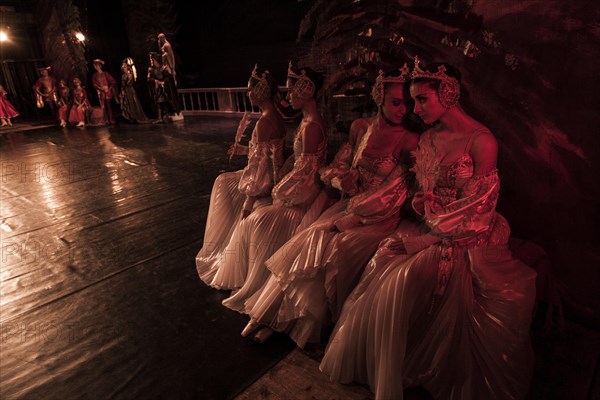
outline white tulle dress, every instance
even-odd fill
[[[258,141],[255,127],[250,140],[247,166],[242,170],[234,172],[226,172],[217,176],[212,189],[204,237],[203,246],[196,257],[196,267],[201,280],[213,287],[222,288],[222,284],[214,278],[225,259],[234,257],[224,251],[229,242],[236,227],[242,222],[241,215],[245,202],[253,203],[252,208],[256,210],[272,203],[271,191],[278,177],[279,172],[284,163],[284,157],[283,153],[285,132],[279,132],[275,135],[276,139],[265,141]],[[275,129],[279,125],[265,117],[261,117]]]
[[[245,219],[237,225],[223,253],[228,256],[223,257],[219,268],[212,281],[218,287],[232,289],[232,295],[223,301],[224,306],[244,314],[246,300],[263,286],[269,274],[264,265],[265,261],[298,230],[309,225],[331,204],[331,200],[324,190],[318,172],[326,160],[327,141],[324,129],[320,124],[322,139],[315,153],[302,153],[303,144],[306,127],[317,122],[301,123],[294,137],[294,167],[274,186],[272,193],[274,204],[256,209]]]
[[[380,116],[368,120],[368,128],[354,149],[349,143],[342,147],[331,164],[320,171],[322,179],[342,188],[341,181],[348,181],[348,176],[357,178],[355,184],[347,183],[343,185],[352,195],[329,208],[314,224],[298,233],[277,251],[266,263],[272,274],[264,288],[247,302],[246,309],[250,316],[262,324],[289,335],[301,348],[308,342],[319,342],[324,328],[337,319],[343,303],[360,278],[363,269],[375,252],[380,241],[394,232],[400,219],[401,209],[411,190],[408,168],[393,157],[394,146],[389,147],[390,153],[373,158],[369,139],[377,135],[387,135],[390,141],[397,140],[400,145],[399,136],[408,133],[401,128],[380,124]],[[335,228],[336,222],[342,231]],[[350,221],[349,225],[342,220]]]
[[[359,284],[348,298],[330,341],[320,368],[334,380],[345,383],[358,382],[369,384],[377,399],[403,399],[403,388],[423,385],[436,400],[521,399],[525,397],[532,371],[532,354],[529,337],[529,331],[535,297],[535,271],[513,258],[507,246],[510,230],[506,220],[495,212],[499,189],[499,179],[496,170],[484,176],[473,176],[473,163],[468,150],[452,164],[441,164],[437,149],[426,132],[420,142],[415,169],[421,190],[412,202],[415,210],[423,216],[426,229],[440,240],[413,255],[398,255],[392,250],[394,242],[401,238],[405,244],[419,240],[419,230],[401,227],[396,235],[389,238],[368,265]]]

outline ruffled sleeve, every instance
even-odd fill
[[[329,165],[320,169],[319,172],[321,179],[326,185],[331,186],[351,196],[355,195],[358,190],[358,171],[352,166],[353,152],[353,146],[349,143],[345,143],[338,151],[333,160]]]
[[[317,154],[310,154],[302,153],[295,161],[293,169],[273,188],[273,198],[282,202],[287,206],[297,206],[302,205],[310,201],[318,194],[320,187],[317,174],[320,166],[320,156]]]
[[[422,198],[425,221],[433,234],[456,241],[467,240],[489,230],[493,223],[500,186],[497,170],[483,176],[474,176],[466,183],[462,190],[462,194],[460,198],[442,207],[435,200],[435,193]]]
[[[271,144],[268,140],[261,142],[257,142],[251,145],[248,156],[248,164],[244,169],[238,187],[239,191],[247,196],[254,197],[263,197],[269,195],[273,186],[274,178],[273,159],[271,156]]]
[[[347,213],[357,216],[363,225],[373,224],[398,215],[407,198],[411,196],[413,188],[414,174],[408,171],[403,165],[398,165],[385,180],[382,185],[355,196],[351,199],[346,209]]]

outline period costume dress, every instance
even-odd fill
[[[4,119],[8,119],[13,118],[19,115],[19,113],[7,99],[7,93],[4,88],[0,87],[0,118]]]
[[[148,79],[150,91],[154,102],[157,118],[161,119],[163,117],[173,114],[178,114],[180,111],[177,89],[172,75],[167,67],[159,67],[151,66],[148,70]]]
[[[96,89],[101,108],[104,110],[106,117],[108,123],[115,123],[112,109],[111,100],[117,96],[117,84],[115,79],[108,72],[103,71],[99,72],[95,72],[92,77],[92,83],[94,88]]]
[[[225,261],[212,283],[222,288],[235,289],[231,297],[223,301],[224,306],[241,313],[246,313],[245,301],[263,286],[269,276],[269,272],[264,265],[266,260],[297,231],[309,226],[331,203],[331,199],[323,189],[318,172],[325,162],[327,154],[327,140],[324,128],[320,125],[322,139],[316,152],[310,154],[302,152],[305,131],[308,124],[315,124],[315,122],[306,123],[302,122],[294,136],[294,164],[292,170],[284,176],[274,188],[272,193],[274,201],[273,205],[256,210],[237,227],[225,252],[230,255]]]
[[[386,126],[379,115],[368,121],[368,128],[354,149],[348,144],[342,146],[332,163],[321,171],[321,178],[326,182],[345,189],[347,199],[341,200],[325,211],[319,219],[306,229],[299,232],[280,248],[265,264],[272,274],[264,288],[246,302],[247,313],[260,323],[281,332],[286,332],[301,348],[308,342],[320,342],[322,329],[336,320],[344,300],[358,281],[364,267],[375,252],[380,241],[395,231],[399,221],[401,208],[410,192],[408,167],[400,164],[393,154],[400,141],[398,137],[407,132],[402,128]],[[375,135],[385,136],[391,142],[390,153],[373,157],[369,139]],[[343,221],[352,221],[346,230]],[[348,181],[349,175],[351,183],[343,185],[339,181]]]
[[[258,141],[255,127],[250,140],[247,166],[242,170],[234,172],[226,172],[218,176],[215,180],[211,194],[203,246],[196,258],[197,271],[201,279],[207,284],[218,288],[222,287],[219,281],[215,281],[215,277],[226,257],[232,257],[224,251],[229,242],[236,227],[242,222],[241,213],[245,202],[253,202],[253,212],[262,207],[271,204],[271,191],[277,179],[284,160],[283,152],[285,132],[279,132],[274,140]],[[275,129],[279,125],[265,117],[261,117]]]
[[[86,90],[82,87],[76,87],[71,90],[72,103],[69,115],[69,123],[74,124],[78,124],[86,122],[88,112],[91,108],[91,106],[88,99]]]
[[[41,76],[36,82],[33,86],[34,91],[36,99],[36,106],[39,108],[43,108],[46,103],[53,113],[56,108],[56,104],[58,101],[58,96],[56,90],[56,79],[51,76]]]
[[[355,381],[369,384],[377,399],[403,399],[403,388],[421,385],[427,389],[435,399],[521,399],[527,392],[532,370],[532,353],[529,338],[529,330],[535,298],[535,271],[513,258],[507,246],[510,229],[505,219],[495,212],[499,189],[498,171],[474,177],[474,164],[469,152],[472,139],[467,145],[462,156],[451,163],[443,163],[429,132],[421,138],[416,157],[415,172],[421,189],[413,200],[413,207],[424,219],[423,227],[433,239],[430,245],[412,255],[399,255],[392,250],[394,242],[401,239],[408,250],[423,237],[418,230],[399,229],[398,234],[385,240],[382,247],[368,265],[359,284],[349,297],[332,335],[320,368],[334,380],[345,383]]]
[[[59,85],[57,89],[58,101],[57,100],[58,112],[58,120],[61,125],[66,126],[71,105],[70,92],[69,88],[65,85],[64,87]]]
[[[135,80],[132,72],[128,70],[122,74],[121,81],[121,90],[119,94],[119,99],[123,117],[130,122],[148,122],[148,119],[143,110],[134,87]]]

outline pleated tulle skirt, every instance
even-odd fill
[[[246,300],[253,295],[263,287],[270,274],[265,265],[265,261],[269,258],[300,229],[311,224],[331,203],[326,191],[321,191],[312,203],[303,207],[287,207],[281,204],[276,204],[260,208],[253,212],[243,221],[236,228],[229,243],[225,249],[222,263],[213,281],[223,287],[235,289],[231,296],[223,301],[224,306],[241,313],[246,313]]]
[[[377,399],[403,399],[403,388],[423,385],[435,399],[522,399],[526,395],[532,371],[532,353],[529,338],[529,332],[535,296],[535,272],[527,266],[514,259],[506,245],[483,246],[472,248],[455,249],[448,283],[443,294],[437,293],[438,269],[442,255],[442,246],[434,245],[412,256],[394,254],[386,249],[381,249],[368,265],[361,281],[348,299],[332,335],[320,367],[332,380],[344,383],[357,382],[369,384]]]
[[[238,186],[243,171],[227,172],[220,175],[215,180],[211,194],[202,250],[196,255],[196,265],[197,271],[202,281],[211,286],[218,288],[230,288],[220,286],[214,279],[223,261],[229,256],[225,251],[236,228],[242,222],[241,215],[245,197],[238,189]],[[271,203],[271,198],[263,198],[253,204],[255,210]]]
[[[391,218],[375,224],[360,226],[341,232],[334,229],[334,222],[345,215],[347,201],[340,201],[324,212],[322,216],[308,228],[298,233],[280,248],[266,263],[272,275],[259,296],[251,298],[246,304],[247,312],[254,318],[278,331],[285,332],[302,348],[307,342],[319,342],[325,328],[336,321],[345,299],[358,282],[364,268],[377,249],[380,241],[395,231],[399,218]]]

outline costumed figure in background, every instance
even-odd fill
[[[111,124],[115,124],[115,119],[113,115],[112,101],[113,99],[117,100],[117,84],[114,78],[109,73],[102,70],[103,66],[106,63],[100,59],[93,60],[93,66],[96,71],[92,77],[92,86],[96,89],[101,108],[104,110],[105,121]]]
[[[66,127],[70,108],[71,107],[70,90],[65,81],[61,79],[58,83],[57,94],[58,99],[57,103],[58,109],[58,115],[59,125],[62,127]]]
[[[249,113],[244,114],[236,135],[235,142],[229,150],[229,156],[248,154],[248,165],[241,171],[224,173],[218,176],[213,186],[202,248],[196,258],[196,265],[200,278],[208,285],[221,289],[237,288],[241,285],[247,266],[240,261],[240,265],[231,270],[226,266],[235,261],[225,250],[232,240],[236,229],[252,211],[271,204],[271,190],[279,180],[284,160],[283,150],[286,131],[284,123],[273,102],[274,97],[278,91],[277,83],[268,70],[260,70],[255,66],[248,81],[248,95],[253,106],[261,108],[261,115],[254,129],[248,146],[238,144],[250,120]]]
[[[460,72],[448,64],[433,64],[422,70],[416,59],[410,91],[415,103],[415,111],[426,124],[435,124],[420,139],[414,170],[420,188],[413,200],[413,209],[423,220],[423,233],[410,234],[400,231],[382,242],[382,246],[367,267],[358,285],[348,299],[332,335],[320,368],[335,381],[368,383],[378,399],[402,399],[405,387],[423,386],[435,399],[471,400],[476,399],[522,399],[526,396],[533,366],[529,332],[535,298],[535,271],[513,258],[507,244],[511,231],[505,219],[495,212],[500,185],[496,164],[498,142],[489,130],[464,112],[458,101],[460,93]]]
[[[419,136],[402,127],[407,110],[405,83],[409,75],[409,69],[405,64],[402,69],[385,74],[381,71],[372,93],[379,110],[375,117],[358,119],[352,124],[348,143],[342,146],[331,164],[320,170],[321,180],[340,192],[343,198],[327,210],[308,228],[298,233],[280,248],[265,264],[272,274],[250,311],[252,319],[245,329],[249,331],[261,325],[265,325],[277,331],[287,333],[302,348],[308,342],[317,343],[338,318],[344,301],[358,281],[364,268],[377,249],[379,242],[394,232],[400,221],[405,201],[412,196],[413,175],[409,170],[411,165],[410,154],[417,146]]]
[[[56,82],[55,78],[49,75],[51,68],[50,66],[46,67],[38,68],[38,70],[40,77],[36,82],[33,87],[36,99],[36,104],[37,108],[43,108],[46,104],[49,108],[54,118],[56,115],[56,106],[58,101],[58,97],[56,89]]]
[[[121,89],[119,96],[122,115],[127,121],[145,123],[150,122],[143,110],[134,87],[134,84],[137,79],[137,72],[132,58],[127,58],[123,60],[121,69],[123,73],[121,79]]]
[[[0,116],[1,126],[12,126],[11,118],[14,118],[20,114],[14,107],[7,99],[7,92],[1,84],[0,86]]]
[[[161,64],[163,58],[160,53],[150,52],[150,59],[151,65],[149,68],[147,77],[154,102],[157,118],[161,120],[171,117],[177,113],[179,109],[177,98],[178,94],[171,75],[170,74],[170,69]]]
[[[71,109],[69,115],[69,123],[73,124],[79,127],[83,127],[88,119],[88,115],[91,109],[86,90],[81,86],[81,80],[78,78],[73,78],[73,88],[71,91]]]
[[[171,100],[173,105],[173,114],[171,117],[172,121],[182,120],[183,116],[181,113],[181,108],[179,104],[179,98],[177,94],[177,79],[174,53],[171,45],[167,40],[165,34],[159,32],[158,37],[158,46],[160,50],[162,68],[166,70],[167,74],[166,79],[172,81],[172,85],[175,93]]]

